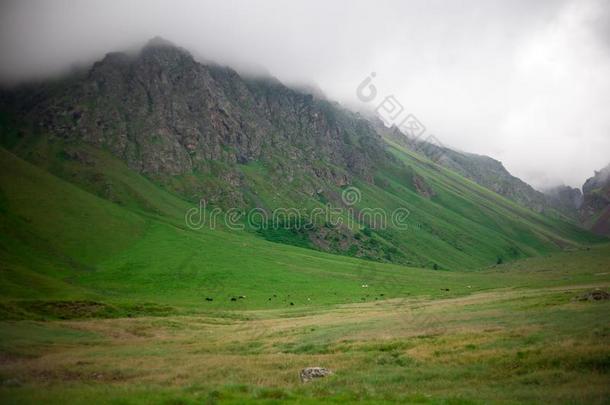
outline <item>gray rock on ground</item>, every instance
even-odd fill
[[[308,382],[316,378],[320,378],[334,374],[331,370],[321,367],[307,367],[300,371],[299,375],[301,382]]]

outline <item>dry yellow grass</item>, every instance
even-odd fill
[[[308,314],[286,311],[255,311],[241,313],[239,317],[186,316],[48,322],[41,325],[84,333],[83,337],[69,343],[50,340],[27,344],[28,356],[19,355],[19,342],[14,342],[18,354],[0,363],[0,374],[19,380],[24,398],[31,398],[28,390],[60,386],[86,398],[83,390],[141,389],[176,392],[185,400],[217,393],[217,400],[244,401],[262,395],[276,395],[284,399],[349,397],[374,401],[420,399],[433,402],[448,398],[464,401],[477,400],[503,402],[547,398],[553,402],[606,402],[610,397],[608,373],[608,316],[609,304],[572,301],[577,288],[521,290],[503,290],[450,299],[429,300],[419,299],[382,301],[317,310]],[[302,367],[315,365],[331,368],[336,375],[303,387],[296,375]],[[280,390],[270,394],[265,389]]]

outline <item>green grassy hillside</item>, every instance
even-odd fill
[[[254,232],[203,228],[199,230],[189,229],[184,222],[184,214],[190,205],[125,167],[123,163],[94,148],[77,149],[95,163],[87,164],[63,157],[70,146],[40,143],[30,157],[35,162],[37,155],[57,177],[3,149],[0,172],[2,244],[2,298],[7,303],[6,316],[25,310],[37,311],[18,300],[99,300],[118,305],[151,302],[193,310],[295,307],[372,301],[418,293],[433,296],[460,295],[497,285],[497,280],[474,273],[458,273],[442,270],[445,265],[464,269],[485,263],[487,257],[504,254],[511,245],[516,247],[516,256],[523,254],[537,255],[555,249],[559,236],[551,236],[549,230],[557,225],[460,178],[409,155],[403,155],[439,193],[429,201],[396,182],[391,184],[387,193],[368,184],[360,184],[363,198],[361,203],[390,208],[407,205],[411,211],[412,228],[401,233],[386,231],[372,232],[377,240],[403,243],[417,256],[443,257],[441,269],[417,268],[367,261],[266,241]],[[579,243],[590,241],[586,234],[567,228],[563,234],[580,237]],[[574,240],[564,240],[565,245],[576,245]],[[473,216],[477,206],[482,207],[479,215]]]
[[[607,403],[608,394],[608,301],[580,301],[581,296],[598,288],[607,290],[610,280],[610,245],[577,246],[593,240],[586,234],[528,211],[398,148],[394,151],[438,191],[428,200],[385,173],[387,192],[369,184],[361,183],[362,204],[409,205],[414,229],[399,235],[370,231],[380,243],[400,237],[420,256],[447,257],[447,263],[460,264],[454,271],[420,268],[370,261],[267,241],[256,232],[187,228],[183,213],[192,206],[98,149],[78,147],[77,160],[70,145],[50,143],[26,149],[29,162],[0,148],[0,401],[8,403],[343,403],[347,402],[457,404],[532,402],[575,403]],[[503,244],[515,244],[530,258],[473,270]],[[324,380],[302,385],[296,376],[300,368],[315,365],[330,367],[336,374]],[[453,241],[447,237],[455,232],[463,236]],[[557,244],[571,249],[560,253]],[[469,218],[480,204],[480,213]],[[476,247],[485,250],[476,257]]]
[[[166,210],[155,212],[145,208],[164,198],[157,198],[158,188],[140,176],[125,180],[124,189],[146,191],[150,201],[141,196],[119,203],[113,203],[49,174],[2,149],[0,184],[2,191],[2,299],[102,299],[116,302],[151,301],[207,308],[237,308],[284,307],[293,303],[298,306],[371,300],[416,290],[438,293],[438,285],[454,287],[455,281],[452,273],[427,270],[375,263],[265,241],[251,233],[206,229],[195,231],[184,226],[181,209],[189,206],[165,194]],[[405,287],[400,290],[385,281],[384,274]],[[234,302],[231,297],[247,296]],[[370,284],[370,288],[363,290],[362,284]]]
[[[354,230],[360,238],[359,242],[330,232],[325,242],[334,247],[336,253],[370,258],[374,260],[396,262],[412,266],[453,270],[470,269],[547,253],[567,248],[573,248],[605,240],[558,218],[535,213],[396,144],[388,144],[389,150],[397,161],[379,166],[372,175],[372,181],[354,180],[350,187],[356,187],[360,191],[361,200],[351,207],[357,213],[367,209],[380,209],[389,215],[396,209],[408,209],[407,229],[399,229],[393,226],[377,227],[368,230],[372,238],[363,237],[362,231],[371,225],[365,221],[357,223]],[[312,197],[299,192],[300,184],[284,184],[271,167],[256,163],[240,167],[251,189],[256,190],[255,205],[271,209],[281,207],[303,207],[310,210],[328,203],[345,208],[338,199],[345,187],[330,187],[322,193]],[[292,241],[283,233],[272,234],[268,231],[264,236],[269,239],[301,245],[300,233],[295,233]],[[349,240],[341,246],[336,241]],[[277,193],[279,182],[283,192]]]

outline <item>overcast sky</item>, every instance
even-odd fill
[[[503,162],[511,172],[538,188],[559,183],[580,187],[585,179],[610,162],[610,2],[593,0],[453,1],[231,1],[166,1],[0,0],[0,79],[13,81],[54,74],[78,64],[90,63],[110,51],[134,48],[157,34],[190,50],[196,56],[236,66],[261,66],[286,83],[316,83],[329,97],[347,105],[357,107],[356,87],[373,71],[379,98],[360,106],[369,108],[388,95],[393,95],[444,144],[466,151],[489,155]]]

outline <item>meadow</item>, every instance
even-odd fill
[[[600,245],[593,248],[534,258],[473,272],[448,273],[452,278],[437,278],[434,271],[411,279],[405,296],[386,299],[385,295],[359,302],[302,304],[264,309],[264,302],[253,297],[255,309],[246,309],[249,296],[236,302],[227,301],[222,308],[181,306],[176,301],[172,311],[163,314],[105,318],[83,313],[73,319],[35,319],[5,320],[0,324],[1,378],[0,396],[3,403],[157,403],[178,404],[201,403],[419,403],[442,404],[516,403],[607,403],[610,399],[610,322],[610,301],[579,300],[583,294],[599,288],[607,290],[610,279],[609,245]],[[307,366],[329,367],[334,375],[307,383],[299,382],[298,371]],[[366,290],[378,282],[390,294],[400,294],[379,276]]]

